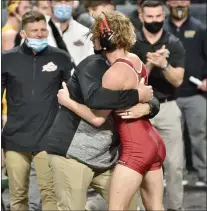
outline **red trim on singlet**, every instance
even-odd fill
[[[118,62],[122,62],[127,64],[134,69],[134,70],[138,75],[140,79],[144,77],[145,79],[145,84],[148,84],[148,76],[146,67],[142,62],[142,68],[140,73],[137,71],[131,61],[130,61],[126,59],[121,58],[117,59],[114,63]]]
[[[114,63],[118,62],[122,62],[127,64],[133,68],[134,70],[134,67],[131,61],[130,61],[126,59],[121,58],[117,59]]]

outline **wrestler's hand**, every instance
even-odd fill
[[[198,89],[203,90],[201,91],[207,92],[207,79],[205,79],[201,82],[203,83],[199,86],[198,85]]]
[[[67,105],[70,100],[70,95],[69,91],[65,82],[62,82],[62,86],[63,88],[59,90],[57,95],[59,104],[65,106]]]
[[[144,83],[144,78],[142,78],[139,83],[138,87],[139,97],[139,102],[144,103],[149,102],[153,96],[153,91],[152,86],[146,86]]]
[[[150,111],[150,107],[148,103],[143,103],[145,104],[140,103],[128,109],[122,110],[124,109],[118,110],[116,112],[119,117],[120,115],[122,119],[137,119],[142,117],[148,115]]]

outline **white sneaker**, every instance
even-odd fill
[[[188,184],[188,180],[182,180],[182,185],[184,186]]]
[[[195,184],[196,186],[201,187],[207,187],[207,186],[206,182],[202,181],[197,181]]]

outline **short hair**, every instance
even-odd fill
[[[163,4],[161,0],[144,0],[141,2],[141,6],[142,10],[146,7],[151,7],[152,8],[160,6],[163,6]]]
[[[47,2],[52,0],[36,0],[35,2],[35,6],[38,7],[39,7],[41,1],[43,1]]]
[[[42,20],[46,22],[46,18],[45,17],[42,13],[35,11],[28,11],[30,12],[26,12],[23,16],[22,18],[22,22],[21,26],[22,24],[22,29],[29,23],[31,23],[38,22]]]
[[[115,6],[115,4],[113,0],[84,0],[84,5],[86,9],[91,8],[95,8],[101,5],[105,5],[110,4]]]
[[[135,29],[129,18],[125,15],[124,14],[117,11],[112,11],[114,12],[105,12],[104,15],[106,17],[103,17],[103,14],[98,15],[100,16],[95,16],[95,21],[91,28],[90,33],[92,34],[91,39],[94,43],[96,39],[100,39],[100,33],[101,35],[100,29],[100,25],[103,20],[103,18],[107,18],[106,19],[110,28],[114,33],[114,34],[111,40],[112,44],[116,45],[118,47],[122,48],[126,51],[130,50],[135,43],[136,41],[136,36]]]

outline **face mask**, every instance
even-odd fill
[[[72,15],[72,6],[70,5],[58,5],[54,6],[54,15],[59,21],[64,22],[68,20],[69,20]]]
[[[162,21],[160,22],[152,22],[150,23],[144,22],[144,26],[147,30],[148,31],[153,34],[156,34],[157,33],[162,29],[163,25],[164,22]]]
[[[178,20],[182,20],[183,18],[187,17],[189,12],[189,7],[187,6],[180,7],[182,6],[178,7],[174,7],[170,8],[171,13],[172,17]]]
[[[48,45],[48,41],[47,38],[41,39],[39,39],[27,38],[27,43],[26,41],[27,46],[36,52],[40,52],[45,49]]]
[[[95,20],[91,15],[90,17],[90,22],[93,23],[95,22]]]
[[[102,54],[103,50],[104,49],[96,50],[94,47],[94,54]]]

